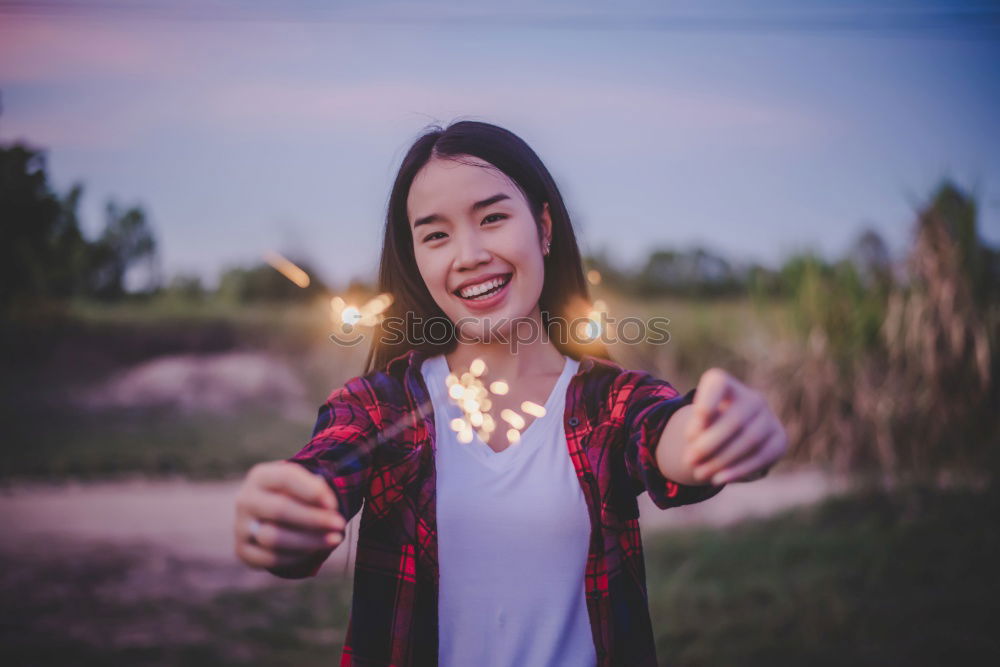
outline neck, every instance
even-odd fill
[[[516,334],[512,331],[507,341],[481,342],[459,342],[453,351],[446,355],[450,369],[468,368],[474,359],[483,359],[491,377],[515,381],[526,376],[559,373],[564,368],[565,359],[562,354],[549,339],[539,336],[533,336],[532,340],[522,341],[516,339]],[[536,318],[538,327],[535,331],[541,331],[541,317],[537,307],[532,317]]]

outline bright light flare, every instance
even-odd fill
[[[533,416],[537,418],[545,417],[546,411],[542,405],[529,401],[525,401],[521,403],[521,410],[525,413]]]
[[[263,257],[266,262],[290,281],[301,288],[309,287],[310,279],[307,273],[292,262],[277,252],[271,251],[267,251]]]
[[[449,397],[454,402],[462,409],[463,416],[451,420],[449,426],[457,435],[459,442],[466,444],[472,441],[474,434],[478,435],[483,442],[488,441],[498,425],[490,411],[492,406],[491,395],[498,396],[507,394],[511,388],[505,380],[496,380],[486,384],[483,377],[487,370],[485,362],[477,357],[470,365],[468,370],[460,373],[450,372],[445,380]],[[514,409],[505,408],[500,413],[499,417],[508,427],[505,434],[509,443],[513,445],[520,441],[522,432],[526,426],[526,419]],[[520,405],[521,411],[536,418],[544,417],[546,413],[545,407],[531,401],[523,401]]]
[[[608,311],[607,304],[602,300],[598,299],[591,304],[586,315],[586,320],[577,325],[577,333],[579,337],[587,341],[592,341],[597,340],[601,336],[606,315]]]
[[[330,301],[332,319],[336,323],[351,326],[375,326],[380,321],[382,314],[394,301],[390,294],[384,293],[376,296],[361,306],[349,304],[340,296],[333,296]]]
[[[601,326],[599,322],[591,319],[580,324],[578,328],[580,337],[588,341],[592,341],[598,339],[601,333]]]
[[[587,278],[588,282],[592,285],[599,285],[602,281],[602,276],[600,272],[596,269],[592,269],[587,272]]]
[[[359,308],[360,317],[358,322],[365,326],[373,326],[378,323],[382,315],[389,307],[393,301],[393,297],[387,293],[382,293],[370,300]]]
[[[503,409],[500,414],[501,418],[516,429],[520,430],[524,429],[526,422],[518,413],[510,409]]]
[[[347,324],[352,326],[358,323],[362,317],[360,310],[354,306],[346,306],[341,313],[341,319],[344,324]]]

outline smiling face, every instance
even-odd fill
[[[461,156],[461,162],[433,157],[414,177],[407,200],[407,213],[411,228],[415,259],[422,278],[435,302],[458,328],[461,337],[482,341],[487,331],[502,332],[516,319],[538,315],[537,308],[544,280],[543,250],[552,233],[547,205],[543,212],[540,231],[524,194],[510,178],[487,162],[470,156]]]

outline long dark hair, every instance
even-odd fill
[[[598,342],[585,345],[572,342],[570,336],[552,330],[554,326],[565,326],[584,312],[579,309],[589,302],[588,288],[574,231],[561,195],[551,175],[537,155],[520,137],[505,129],[485,122],[462,120],[451,124],[445,129],[433,124],[416,140],[403,158],[389,197],[379,272],[379,291],[391,294],[394,300],[384,315],[398,322],[413,318],[417,322],[440,321],[443,328],[451,327],[450,320],[434,301],[420,275],[414,255],[411,229],[407,213],[407,199],[412,182],[419,170],[433,158],[459,159],[463,156],[471,156],[488,162],[509,177],[523,192],[540,231],[544,203],[548,202],[552,228],[551,248],[544,260],[544,282],[539,301],[543,321],[550,338],[563,354],[578,359],[585,354],[608,359],[606,349]],[[377,327],[366,361],[366,372],[383,369],[392,359],[413,349],[439,354],[451,351],[457,342],[452,326],[447,337],[435,335],[433,340],[414,340]]]

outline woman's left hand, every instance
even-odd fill
[[[772,465],[786,453],[788,445],[785,430],[762,394],[749,388],[722,369],[712,367],[701,376],[693,401],[694,415],[689,422],[684,434],[687,446],[683,461],[692,467],[695,479],[708,481],[717,486],[732,481],[751,481],[764,476]]]

